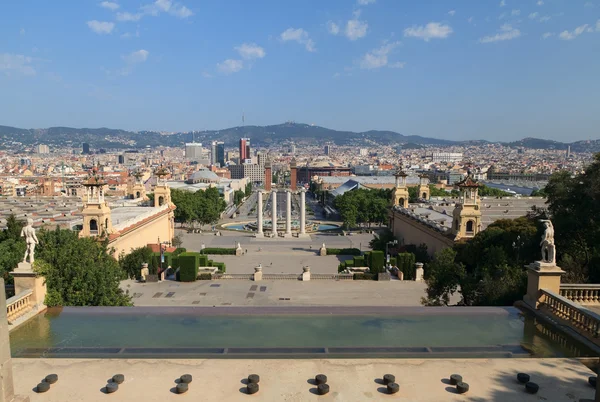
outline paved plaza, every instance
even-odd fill
[[[353,281],[315,280],[307,282],[292,280],[275,280],[254,282],[249,280],[234,280],[200,281],[189,283],[166,281],[158,283],[138,283],[132,280],[122,282],[122,288],[129,291],[135,306],[307,306],[420,306],[421,297],[425,296],[426,285],[422,282],[402,281],[379,282],[375,281]]]
[[[572,402],[585,398],[593,398],[594,391],[586,382],[594,373],[575,359],[339,359],[335,360],[315,359],[248,359],[244,360],[224,359],[199,359],[195,360],[157,359],[133,360],[118,359],[13,359],[15,392],[30,397],[31,402],[125,401],[130,402],[141,401],[148,402],[192,400],[199,401],[280,401],[297,402],[313,400],[351,402],[390,400],[430,402],[451,401],[494,402],[525,402],[529,401]],[[515,378],[518,372],[528,373],[533,381],[541,387],[536,395],[527,394]],[[59,380],[47,393],[36,394],[33,390],[37,383],[49,373],[57,373]],[[387,395],[380,379],[386,373],[394,374],[401,390],[396,395]],[[311,379],[319,373],[327,375],[331,393],[325,396],[319,396]],[[459,395],[449,383],[448,376],[459,373],[471,388],[467,394]],[[254,395],[246,395],[243,380],[251,373],[260,375],[259,392]],[[106,382],[115,374],[124,374],[125,380],[116,393],[108,395],[103,392]],[[184,374],[191,374],[193,378],[186,395],[174,394],[175,380]]]

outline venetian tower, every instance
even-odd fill
[[[401,165],[400,165],[394,175],[395,177],[395,186],[392,192],[392,206],[396,206],[398,205],[404,208],[408,208],[409,196],[408,190],[406,184],[406,179],[407,175],[402,169]]]
[[[106,182],[100,177],[96,175],[95,169],[93,173],[83,185],[86,187],[86,195],[82,212],[83,218],[83,228],[80,233],[80,237],[86,237],[107,236],[113,232],[111,217],[111,211],[104,197],[104,189]]]
[[[452,231],[455,236],[455,240],[472,238],[481,231],[481,213],[480,202],[477,189],[481,186],[468,175],[465,179],[456,184],[460,192],[459,200],[453,212],[453,224]]]

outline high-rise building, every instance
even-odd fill
[[[46,154],[50,153],[49,148],[49,146],[44,144],[40,144],[35,147],[35,152],[38,154]]]
[[[193,142],[195,143],[186,143],[185,146],[185,158],[188,159],[197,160],[202,158],[203,156],[203,148],[201,143],[197,143]]]
[[[211,164],[216,166],[217,164],[221,167],[225,167],[225,156],[224,143],[219,141],[213,141],[211,144]]]
[[[295,158],[293,158],[290,164],[290,187],[292,191],[296,191],[297,189],[297,163]]]
[[[249,138],[240,138],[239,144],[240,164],[244,163],[246,160],[251,159],[250,140]]]
[[[331,146],[329,145],[325,145],[324,148],[324,154],[328,156],[330,155],[331,150]]]
[[[360,148],[362,149],[359,149],[359,155],[362,156],[367,156],[368,154],[368,149],[364,148]]]
[[[118,158],[118,162],[119,164],[123,164],[125,163],[125,159],[124,155],[119,155]]]
[[[85,154],[90,154],[90,147],[89,143],[82,143],[82,153]]]

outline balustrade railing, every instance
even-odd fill
[[[560,295],[545,289],[541,289],[540,308],[549,312],[560,319],[569,323],[571,327],[584,332],[597,339],[600,332],[600,316],[584,308],[580,305]]]
[[[32,300],[32,290],[25,290],[6,300],[7,306],[7,317],[9,324],[29,312],[33,309]]]
[[[600,304],[600,284],[561,284],[560,291],[560,295],[570,300],[583,305],[591,305]]]

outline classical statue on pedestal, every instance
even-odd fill
[[[34,263],[34,254],[35,246],[39,243],[35,233],[35,229],[33,227],[33,219],[29,218],[27,220],[27,225],[22,229],[21,233],[21,237],[25,237],[26,239],[27,248],[23,259],[23,263],[27,263],[27,258],[29,255],[29,263],[32,264]]]
[[[543,235],[541,243],[540,243],[542,255],[542,262],[547,263],[556,263],[556,253],[554,241],[554,230],[552,222],[549,220],[541,220],[545,227],[545,231]]]

